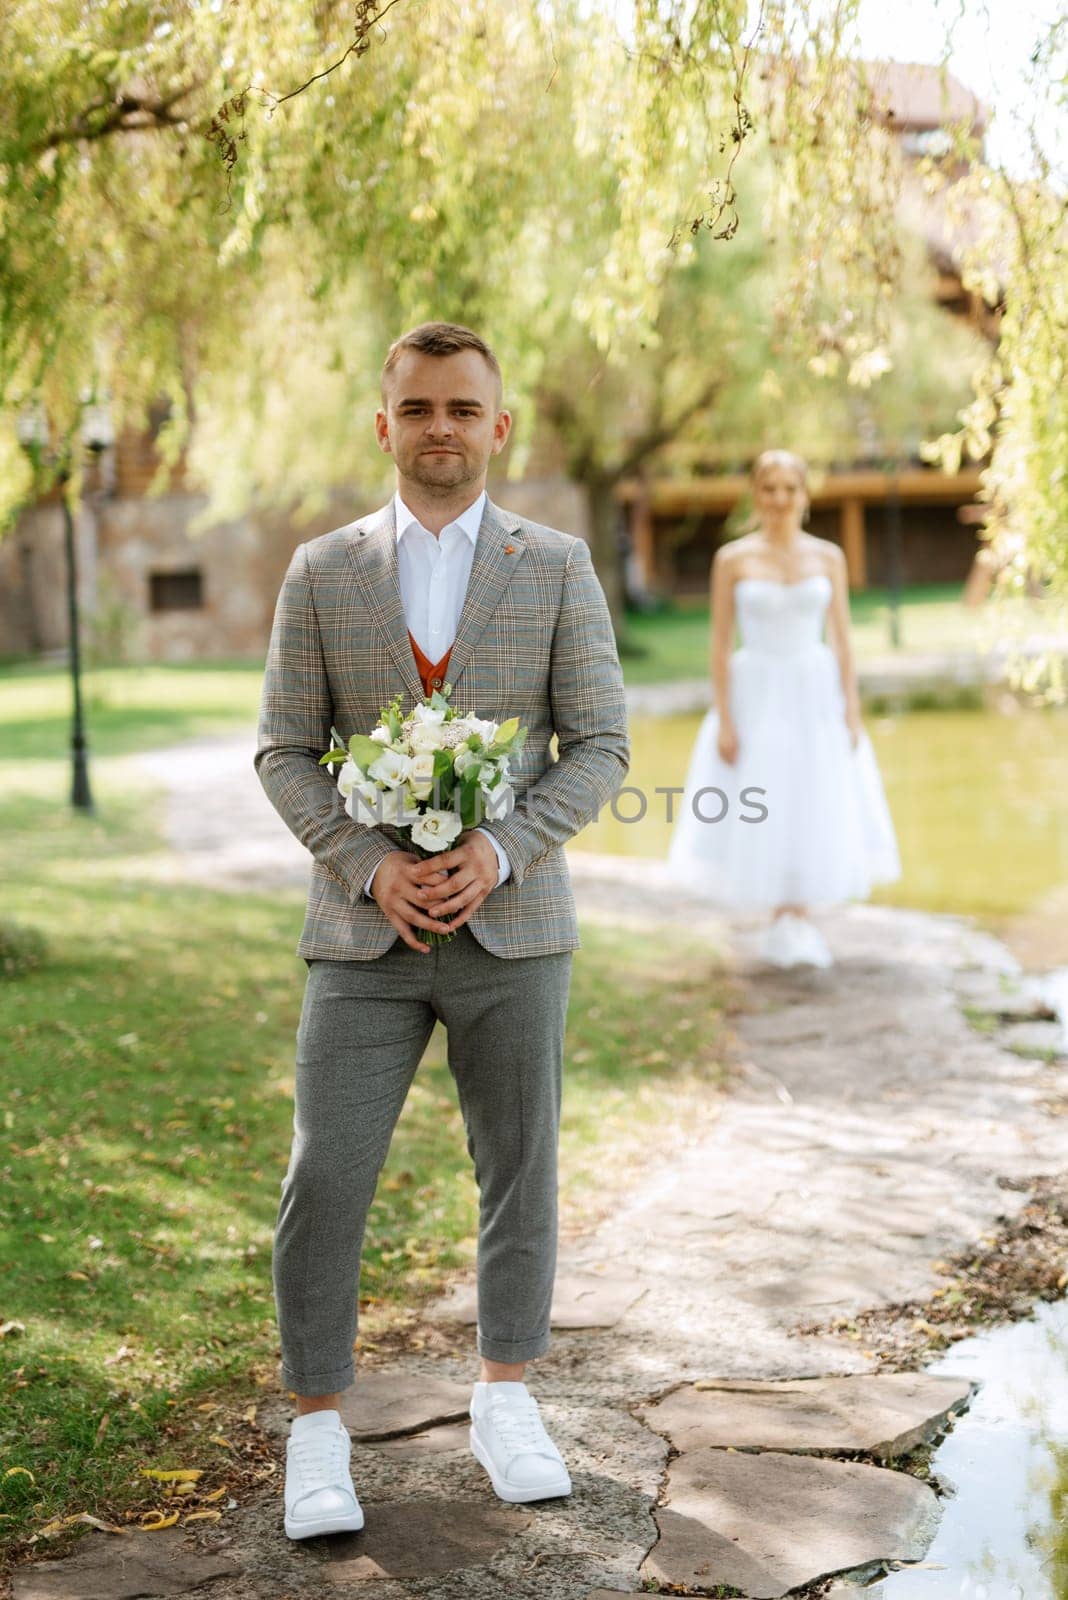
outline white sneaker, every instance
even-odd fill
[[[821,933],[807,917],[799,917],[792,913],[785,913],[775,919],[766,931],[762,947],[762,956],[770,963],[785,969],[798,965],[811,965],[824,968],[834,965],[834,958]]]
[[[295,1540],[329,1533],[358,1531],[364,1527],[364,1517],[355,1492],[350,1472],[351,1440],[337,1410],[327,1409],[294,1418],[286,1449],[285,1512],[285,1534]]]
[[[497,1496],[508,1503],[523,1503],[570,1494],[571,1480],[561,1454],[547,1434],[540,1418],[538,1404],[522,1382],[476,1382],[470,1408],[472,1423],[469,1436],[472,1452],[488,1473]]]
[[[765,932],[761,951],[763,958],[771,964],[783,968],[793,967],[800,958],[800,951],[798,925],[800,920],[793,913],[785,913],[775,918]]]
[[[834,965],[834,957],[820,930],[809,919],[802,919],[802,930],[798,940],[802,959],[808,964],[821,968],[828,968]]]

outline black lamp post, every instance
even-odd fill
[[[20,418],[18,430],[19,441],[35,464],[47,464],[54,468],[56,479],[60,486],[64,536],[67,594],[69,663],[72,691],[72,775],[71,802],[74,809],[90,815],[93,811],[88,765],[88,748],[81,687],[80,626],[74,520],[67,488],[71,475],[71,446],[69,441],[59,454],[49,454],[47,424],[39,411],[30,409]],[[96,460],[113,441],[110,421],[105,408],[90,404],[83,412],[79,441]]]
[[[888,481],[885,514],[889,636],[891,646],[895,651],[901,648],[901,555],[902,517],[899,475],[901,470],[899,464],[893,464]]]

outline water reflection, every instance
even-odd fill
[[[1068,1600],[1068,1303],[1039,1304],[1034,1320],[998,1329],[958,1344],[927,1369],[932,1373],[964,1375],[982,1384],[969,1408],[933,1456],[932,1471],[956,1492],[944,1501],[942,1522],[925,1560],[931,1566],[894,1572],[877,1586],[875,1594],[893,1600]]]

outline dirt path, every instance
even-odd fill
[[[752,922],[724,922],[698,902],[669,894],[656,864],[573,855],[574,879],[583,917],[648,925],[654,916],[729,943],[745,1006],[733,1019],[736,1080],[710,1133],[664,1156],[597,1230],[565,1245],[560,1257],[555,1344],[529,1376],[575,1481],[572,1497],[527,1508],[501,1508],[469,1454],[461,1418],[474,1369],[471,1285],[459,1282],[430,1315],[441,1336],[353,1393],[350,1429],[395,1435],[391,1442],[356,1443],[353,1473],[369,1514],[365,1535],[293,1547],[282,1535],[280,1491],[242,1509],[199,1543],[234,1564],[197,1592],[224,1600],[275,1599],[351,1587],[376,1599],[490,1597],[573,1600],[605,1590],[633,1594],[648,1577],[710,1587],[744,1571],[751,1596],[786,1593],[769,1549],[786,1512],[758,1482],[730,1502],[737,1532],[721,1536],[725,1490],[704,1488],[711,1511],[665,1520],[683,1500],[677,1445],[635,1412],[675,1386],[710,1379],[746,1380],[748,1391],[771,1380],[874,1372],[874,1355],[849,1338],[799,1334],[798,1326],[929,1294],[941,1283],[934,1264],[977,1241],[1026,1203],[1026,1179],[1065,1168],[1068,1119],[1050,1115],[1045,1102],[1063,1082],[1065,1061],[1028,1059],[968,1024],[965,1004],[992,1012],[1011,991],[1016,1009],[1028,1009],[1014,960],[1003,946],[957,917],[853,905],[819,919],[838,961],[830,971],[778,972],[761,964]],[[220,886],[302,882],[308,861],[258,791],[248,741],[216,741],[135,763],[166,781],[173,855],[164,870]],[[710,1560],[695,1570],[642,1564],[669,1532],[704,1536]],[[288,1408],[272,1397],[258,1417],[283,1457]],[[16,1586],[16,1600],[51,1600],[63,1590]],[[748,1527],[762,1553],[737,1567]],[[866,1466],[868,1488],[905,1477]],[[792,1456],[799,1472],[846,1467]],[[832,1536],[822,1527],[813,1547],[828,1562]],[[839,1557],[810,1575],[859,1567]],[[375,1386],[386,1383],[378,1413],[368,1421]],[[838,1530],[860,1513],[841,1510]]]

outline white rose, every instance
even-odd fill
[[[389,791],[383,791],[373,782],[362,778],[348,791],[345,803],[345,810],[353,820],[365,826],[378,826],[384,819],[381,814],[382,802]]]
[[[411,729],[408,738],[413,753],[417,753],[434,750],[441,747],[441,724],[416,723]]]
[[[467,747],[461,746],[457,751],[454,758],[454,769],[458,776],[462,776],[472,767],[482,762],[483,758],[481,752],[474,751]]]
[[[368,776],[383,783],[390,788],[395,788],[406,781],[409,776],[411,767],[411,758],[390,749],[386,749],[368,768]]]
[[[412,826],[412,843],[429,851],[439,851],[448,848],[462,830],[462,821],[457,812],[441,810],[427,810]]]
[[[406,827],[412,824],[419,816],[416,800],[408,788],[400,787],[380,791],[380,821],[382,825]]]
[[[409,781],[412,793],[418,801],[430,798],[433,785],[435,758],[433,750],[428,750],[417,753],[412,760]]]
[[[487,791],[483,785],[482,792],[485,798],[484,814],[487,821],[499,821],[506,817],[514,810],[515,802],[514,789],[508,784],[503,782],[493,789]]]
[[[485,745],[491,744],[496,736],[500,725],[492,721],[472,716],[464,719],[469,733],[475,733],[479,735]]]
[[[445,711],[441,709],[435,709],[427,705],[420,704],[415,707],[413,713],[413,718],[416,724],[431,725],[439,725],[445,721]]]
[[[337,783],[340,793],[345,796],[349,795],[356,786],[364,782],[363,774],[357,765],[349,757],[341,766],[338,773]]]
[[[372,731],[369,737],[375,742],[384,745],[389,745],[391,742],[391,737],[389,729],[382,725],[377,725]]]

